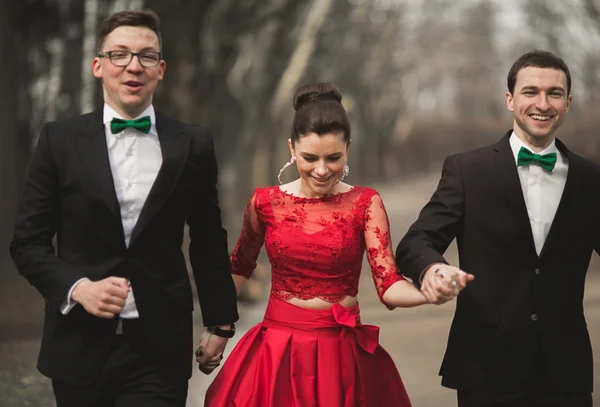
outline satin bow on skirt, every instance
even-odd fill
[[[358,304],[346,309],[337,303],[329,310],[305,309],[281,300],[270,298],[264,320],[249,331],[236,346],[206,393],[205,406],[214,407],[372,407],[387,406],[410,407],[410,401],[398,372],[389,354],[378,344],[379,328],[372,325],[361,325]]]

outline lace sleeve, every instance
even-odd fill
[[[372,272],[372,276],[381,302],[385,304],[383,297],[386,290],[393,284],[404,279],[400,273],[396,265],[392,247],[389,223],[388,217],[382,200],[379,194],[375,193],[371,198],[368,206],[365,212],[365,225],[364,232],[367,256]]]
[[[258,200],[256,189],[246,206],[244,214],[243,224],[239,239],[231,255],[232,273],[249,278],[256,267],[257,263],[256,261],[264,242],[264,226],[258,216],[257,209]]]

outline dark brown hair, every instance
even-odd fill
[[[571,75],[568,67],[564,60],[547,51],[535,50],[524,54],[518,59],[515,62],[510,69],[507,78],[507,83],[508,91],[512,94],[514,93],[517,76],[519,71],[524,68],[528,67],[547,68],[551,68],[563,71],[565,73],[567,82],[567,95],[570,95],[571,85]]]
[[[296,91],[293,101],[295,113],[291,131],[291,140],[293,145],[301,137],[309,133],[315,133],[318,135],[322,135],[330,133],[342,133],[345,143],[348,143],[351,137],[350,126],[345,109],[341,104],[342,96],[338,88],[334,85],[330,83],[317,83],[302,86]]]
[[[115,29],[122,26],[127,26],[146,27],[150,29],[157,35],[159,44],[159,51],[162,51],[162,38],[159,29],[160,25],[158,16],[152,11],[121,11],[111,15],[103,21],[98,38],[98,52],[102,51],[103,44],[107,36]]]

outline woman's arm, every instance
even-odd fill
[[[371,198],[369,205],[365,213],[365,229],[364,234],[368,260],[371,267],[374,282],[381,301],[390,309],[397,307],[411,307],[427,303],[426,299],[419,290],[406,280],[400,273],[396,264],[391,241],[389,222],[383,202],[379,194],[375,193]]]
[[[238,297],[243,288],[255,269],[257,264],[257,259],[264,242],[264,235],[265,231],[264,226],[260,220],[258,215],[257,208],[258,203],[257,191],[255,191],[247,204],[244,214],[242,230],[236,245],[230,257],[232,268],[232,275]]]

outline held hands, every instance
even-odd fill
[[[199,370],[203,373],[207,375],[211,373],[220,365],[226,345],[228,341],[228,338],[221,337],[214,334],[206,329],[202,335],[197,349],[195,353],[197,361],[199,365]]]
[[[130,290],[126,279],[118,277],[107,277],[109,278],[94,282],[88,280],[84,280],[77,284],[71,295],[72,299],[82,305],[88,313],[100,318],[111,319],[120,314]]]
[[[434,264],[425,271],[421,286],[421,293],[425,296],[429,303],[440,305],[450,301],[458,295],[462,289],[464,289],[468,283],[474,280],[474,276],[463,271],[456,267],[443,264]]]

